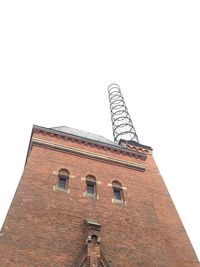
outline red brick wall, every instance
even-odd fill
[[[200,266],[181,222],[153,159],[152,155],[148,154],[146,161],[98,147],[80,143],[48,134],[34,133],[34,137],[96,153],[146,165],[146,171],[142,172],[111,164],[34,145],[31,151],[22,177],[3,226],[0,238],[0,266],[72,266],[85,243],[84,222],[86,218],[94,219],[101,224],[101,248],[108,261],[112,261],[112,267],[196,267]],[[58,170],[65,167],[70,173],[69,186],[69,192],[55,190]],[[112,203],[113,191],[110,185],[114,179],[122,183],[124,196],[126,204]],[[85,178],[89,174],[95,176],[97,181],[97,190],[98,198],[91,198],[84,195],[86,189]]]

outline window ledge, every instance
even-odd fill
[[[85,196],[96,198],[96,194],[92,194],[85,192]]]
[[[99,199],[99,196],[95,194],[92,194],[85,192],[84,195],[86,197],[97,199]]]
[[[126,206],[126,202],[122,200],[117,200],[119,199],[112,198],[112,203],[121,204],[125,204]]]
[[[56,191],[56,190],[61,191],[68,193],[69,193],[69,189],[66,189],[59,187],[56,185],[57,186],[53,186],[53,190]]]

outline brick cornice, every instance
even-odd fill
[[[35,132],[39,132],[45,134],[47,134],[51,136],[55,136],[64,138],[68,138],[75,141],[75,142],[82,143],[86,145],[95,146],[99,148],[106,149],[110,150],[114,152],[119,153],[137,158],[141,159],[142,160],[146,160],[148,152],[149,151],[141,151],[131,150],[131,149],[120,146],[117,146],[100,142],[90,139],[78,136],[73,135],[68,133],[61,132],[50,128],[41,127],[41,126],[34,125],[33,128],[33,133]]]
[[[146,166],[138,163],[122,160],[112,157],[107,156],[100,154],[80,149],[59,144],[41,139],[35,138],[33,136],[31,143],[33,145],[41,146],[44,147],[55,150],[61,151],[67,153],[76,155],[88,158],[92,158],[93,159],[111,164],[128,168],[133,169],[140,171],[144,171],[146,170]]]

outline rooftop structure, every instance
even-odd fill
[[[113,132],[114,140],[117,144],[120,140],[120,139],[124,139],[128,141],[134,141],[139,143],[139,140],[134,127],[129,113],[119,86],[118,84],[112,83],[108,88],[109,99],[110,105],[111,116]]]

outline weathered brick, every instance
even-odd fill
[[[196,267],[200,265],[189,240],[165,185],[151,154],[143,151],[146,156],[146,160],[128,155],[117,150],[110,149],[103,144],[86,142],[80,138],[75,139],[53,134],[49,134],[48,129],[40,131],[34,128],[31,140],[35,138],[56,144],[120,160],[145,165],[146,171],[140,171],[97,159],[36,144],[31,145],[24,171],[2,229],[0,239],[0,266],[65,266],[72,267],[77,257],[85,244],[86,235],[84,225],[86,217],[93,219],[101,223],[101,249],[108,260],[112,262],[112,267]],[[63,167],[70,172],[69,185],[69,193],[56,189],[58,171]],[[126,188],[123,192],[126,203],[112,203],[113,193],[111,184],[113,180],[117,180]],[[88,175],[95,175],[97,182],[97,192],[99,199],[85,196],[86,184],[84,178]]]

